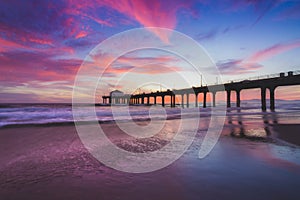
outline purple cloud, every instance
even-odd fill
[[[0,77],[0,81],[21,83],[30,81],[35,80],[54,81],[59,80],[72,80],[77,71],[78,68],[81,64],[82,60],[78,59],[57,59],[55,54],[50,52],[47,53],[43,52],[37,52],[15,51],[9,52],[4,52],[0,54],[0,73],[3,75]]]
[[[207,32],[199,33],[196,37],[197,40],[200,41],[212,40],[213,39],[217,36],[218,32],[218,30],[214,29],[212,30],[211,30]]]
[[[243,74],[252,73],[257,70],[263,67],[261,64],[257,63],[246,63],[242,60],[228,59],[229,60],[220,61],[216,63],[217,66],[221,73],[222,74],[230,75],[234,75]]]

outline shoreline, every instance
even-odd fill
[[[295,146],[296,147],[300,147],[300,135],[297,130],[300,130],[300,124],[291,123],[291,124],[286,123],[284,124],[272,123],[274,124],[265,124],[264,128],[266,132],[270,132],[265,136],[247,135],[247,128],[242,125],[237,126],[231,123],[233,122],[228,123],[228,118],[232,116],[226,116],[227,123],[225,122],[223,129],[223,135],[230,135],[235,138],[239,138],[251,140],[256,141],[270,142],[275,141],[279,143],[279,144]],[[76,126],[74,121],[69,122],[54,122],[48,123],[16,124],[12,124],[4,125],[0,127],[0,131],[8,129],[16,129],[42,127],[53,127]],[[87,121],[75,122],[81,125],[87,125],[92,124],[99,123],[100,126],[104,124],[108,124],[115,125],[117,121],[113,120],[99,121]],[[159,121],[162,119],[156,118],[152,119],[150,118],[143,118],[139,119],[132,119],[136,123],[148,123],[151,121]],[[182,118],[179,116],[175,116],[165,119],[168,121],[176,120],[180,120]],[[236,136],[233,133],[237,127],[241,130]],[[125,124],[129,122],[129,120],[118,120],[118,123],[123,123]],[[238,122],[240,125],[241,123],[239,120]],[[232,129],[227,131],[226,129]]]

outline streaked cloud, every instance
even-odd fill
[[[300,47],[300,40],[295,40],[297,41],[293,41],[285,43],[279,43],[267,48],[258,51],[254,53],[248,57],[247,58],[238,60],[234,59],[230,59],[222,61],[217,62],[216,64],[219,69],[221,73],[229,75],[244,74],[250,73],[254,72],[263,67],[263,65],[259,64],[261,62],[268,59],[285,52]]]
[[[219,33],[217,29],[212,29],[212,30],[205,32],[199,33],[198,36],[197,34],[195,39],[199,41],[203,41],[210,40],[214,39],[217,35]]]
[[[95,58],[95,62],[93,65],[98,65],[100,69],[105,70],[103,76],[108,77],[115,77],[119,75],[127,72],[141,74],[158,74],[171,73],[175,71],[182,71],[183,69],[176,65],[180,61],[176,57],[163,55],[159,56],[147,57],[141,57],[137,55],[135,56],[121,56],[110,65],[111,66],[105,67],[105,63],[109,63],[114,60],[110,55],[106,55],[99,60]]]
[[[122,74],[127,72],[139,74],[146,74],[150,75],[157,74],[162,74],[175,72],[182,71],[182,68],[181,68],[177,66],[170,66],[166,64],[158,63],[154,64],[146,64],[142,66],[132,66],[132,65],[116,67],[107,68],[107,69],[104,74],[104,76],[108,75],[114,78],[113,73],[116,77],[117,74]]]
[[[242,60],[238,60],[230,59],[228,60],[220,61],[216,63],[217,66],[221,73],[222,74],[226,75],[230,75],[245,74],[254,72],[259,69],[263,67],[261,64],[255,63],[249,63]]]
[[[270,10],[278,5],[283,1],[281,0],[238,0],[225,0],[224,3],[230,12],[231,11],[238,11],[244,9],[248,7],[252,7],[257,14],[257,18],[256,19],[253,23],[252,25],[254,25],[258,23]]]
[[[299,13],[300,7],[300,1],[287,1],[289,4],[289,6],[280,13],[278,14],[277,18],[280,19],[299,19],[300,17],[300,11]]]
[[[295,40],[297,41],[293,41],[285,43],[279,43],[265,49],[259,51],[250,56],[248,59],[251,62],[259,62],[277,55],[287,51],[291,50],[295,48],[299,48],[300,46],[300,40]]]
[[[145,27],[159,27],[173,29],[176,27],[177,19],[177,12],[181,9],[185,9],[190,11],[194,14],[196,11],[192,9],[194,4],[204,1],[197,1],[189,0],[185,1],[175,0],[166,0],[162,1],[158,0],[154,0],[150,1],[146,0],[120,0],[116,1],[110,0],[104,0],[92,2],[86,1],[77,1],[69,0],[69,5],[73,5],[68,9],[68,13],[76,15],[80,15],[89,18],[102,25],[113,26],[111,20],[106,20],[95,16],[95,14],[91,14],[87,15],[85,11],[91,8],[98,8],[105,7],[118,12],[130,19],[136,21]],[[151,29],[152,32],[165,42],[169,41],[167,33],[163,32],[158,29]]]
[[[82,60],[78,59],[59,59],[55,58],[56,54],[49,52],[48,53],[42,52],[13,51],[9,52],[2,52],[0,55],[0,73],[3,75],[0,77],[0,81],[6,81],[10,82],[13,81],[17,84],[35,80],[47,81],[68,80],[72,80],[78,68],[81,64]]]

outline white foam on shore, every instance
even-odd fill
[[[0,127],[8,125],[21,124],[38,124],[61,123],[66,123],[73,122],[72,109],[71,104],[19,104],[15,105],[2,105],[0,108]],[[201,117],[210,117],[211,108],[189,108],[182,109],[179,107],[174,108],[166,107],[165,110],[166,116],[162,116],[161,107],[159,106],[129,106],[129,112],[131,119],[128,119],[128,110],[118,109],[118,120],[124,121],[133,119],[134,120],[165,119],[163,118],[171,119],[183,117],[198,117],[198,111],[200,109]],[[259,101],[254,101],[252,100],[244,104],[248,107],[237,108],[233,107],[227,109],[227,116],[247,116],[248,119],[255,118],[261,118],[262,115],[270,114],[271,115],[277,115],[282,118],[285,116],[290,119],[300,119],[300,101],[282,101],[277,102],[277,107],[276,112],[263,112],[260,110]],[[96,108],[97,121],[104,122],[114,121],[115,117],[110,107],[108,106],[100,106]],[[81,113],[82,121],[94,121],[95,119],[86,112],[86,106],[82,106]],[[151,113],[149,111],[151,107]]]

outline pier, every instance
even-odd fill
[[[267,101],[266,94],[268,89],[270,95],[269,99],[270,103],[270,110],[275,111],[275,91],[277,87],[281,86],[285,86],[300,85],[300,72],[296,72],[288,71],[290,72],[263,76],[265,77],[259,77],[255,79],[248,79],[236,81],[232,81],[228,83],[222,84],[218,84],[207,86],[187,88],[176,90],[169,90],[146,93],[127,95],[129,94],[115,95],[111,94],[110,96],[102,96],[103,103],[116,104],[120,102],[127,104],[134,105],[141,104],[146,105],[150,105],[150,98],[153,98],[154,105],[158,104],[157,103],[157,98],[161,98],[161,105],[164,106],[166,105],[165,97],[170,96],[170,106],[175,108],[176,102],[176,96],[179,95],[181,96],[181,102],[177,102],[183,107],[185,106],[185,99],[187,108],[190,104],[189,95],[195,95],[195,107],[198,107],[198,95],[201,94],[203,95],[203,100],[202,104],[203,108],[207,108],[207,95],[210,93],[212,97],[212,106],[215,107],[216,105],[216,94],[219,92],[226,92],[226,99],[227,107],[231,107],[231,93],[235,91],[236,97],[236,107],[240,107],[241,101],[240,94],[242,90],[253,89],[260,89],[261,107],[263,111],[267,111]]]

